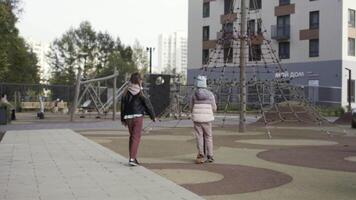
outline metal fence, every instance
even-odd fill
[[[74,87],[66,85],[58,85],[36,84],[26,84],[6,83],[0,83],[0,94],[6,94],[8,101],[13,102],[35,102],[39,101],[38,99],[39,95],[47,97],[46,101],[53,101],[57,99],[63,100],[65,102],[69,102],[73,99],[74,93]]]
[[[286,101],[303,101],[308,102],[314,105],[323,106],[339,106],[341,103],[341,88],[320,87],[300,86],[286,85],[279,88],[273,87],[269,85],[260,85],[257,90],[256,86],[249,86],[247,89],[247,107],[252,110],[256,109],[260,109],[261,105],[264,107],[267,107],[271,106],[275,103],[280,103]],[[213,86],[209,88],[215,95],[217,104],[219,110],[238,110],[240,106],[240,94],[239,87],[230,87]],[[191,96],[194,90],[194,86],[190,85],[180,86],[180,96],[182,99],[182,104],[188,104]]]

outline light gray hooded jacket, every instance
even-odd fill
[[[192,114],[192,120],[195,122],[202,122],[200,123],[210,122],[214,121],[214,113],[213,113],[217,108],[215,100],[215,97],[212,92],[204,88],[198,88],[194,93],[192,96],[190,106]]]

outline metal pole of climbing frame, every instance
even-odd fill
[[[80,68],[79,67],[76,81],[75,89],[75,93],[73,103],[72,101],[71,112],[70,121],[72,122],[74,121],[74,117],[77,107],[80,90],[81,80],[82,69]]]
[[[245,0],[241,0],[241,10],[240,37],[240,111],[239,132],[243,134],[246,130],[246,78],[246,70],[245,72],[246,64],[246,57],[245,59],[246,51],[246,43],[245,38],[247,26],[246,9],[246,2]]]
[[[114,73],[116,75],[113,80],[113,113],[112,120],[115,121],[116,119],[117,102],[116,96],[117,90],[117,76],[118,72],[116,67]]]

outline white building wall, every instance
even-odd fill
[[[201,67],[202,59],[202,20],[203,22],[202,15],[202,0],[189,0],[188,11],[188,69],[199,68]],[[211,11],[213,10],[212,8]]]
[[[187,68],[187,34],[184,32],[176,32],[175,34],[174,32],[175,40],[175,54],[174,52],[175,58],[175,64],[177,71],[177,73],[182,73],[186,74]]]
[[[291,46],[291,54],[290,59],[285,61],[286,63],[307,62],[320,61],[337,60],[341,60],[341,50],[340,39],[336,39],[341,37],[341,28],[340,24],[341,16],[341,7],[342,9],[341,1],[329,0],[319,0],[315,1],[305,0],[292,0],[291,3],[294,3],[296,12],[291,15]],[[300,40],[300,30],[309,29],[309,13],[312,11],[319,11],[319,57],[309,58],[309,40]]]
[[[290,59],[283,59],[281,63],[293,63],[318,61],[341,60],[342,45],[340,44],[342,29],[340,22],[342,15],[341,9],[342,7],[342,1],[336,0],[319,0],[315,1],[305,0],[291,0],[291,4],[295,4],[296,13],[291,14],[291,27],[290,50]],[[200,68],[202,64],[202,26],[210,26],[210,40],[215,40],[217,37],[217,32],[221,31],[222,27],[220,21],[220,17],[224,12],[224,0],[210,1],[210,17],[206,18],[202,17],[202,10],[203,0],[189,0],[189,37],[188,48],[189,54],[188,63],[189,69],[194,68]],[[318,10],[320,13],[320,20],[319,57],[309,58],[309,40],[300,40],[300,30],[309,29],[309,12]],[[256,19],[262,17],[263,25],[267,32],[266,35],[269,40],[271,36],[271,26],[277,24],[277,18],[275,15],[275,7],[279,5],[279,0],[262,1],[262,10],[255,14],[251,11],[250,17]],[[278,41],[272,39],[273,48],[278,52]],[[235,7],[240,7],[240,1],[237,0]],[[239,29],[238,24],[240,22],[235,22],[235,26]],[[353,0],[346,0],[356,4]]]
[[[169,50],[169,44],[168,37],[166,34],[162,34],[159,36],[158,49],[158,66],[154,72],[156,73],[160,73],[163,69],[163,65],[164,66],[168,65],[168,62],[169,58],[167,57]]]
[[[154,72],[159,73],[160,73],[167,69],[171,70],[175,69],[177,73],[181,73],[186,74],[187,64],[187,34],[184,32],[174,32],[176,33],[168,34],[162,34],[159,36],[158,53],[158,62],[159,68]]]
[[[291,4],[295,4],[295,13],[291,14],[291,26],[290,51],[290,59],[284,59],[280,62],[286,65],[307,63],[311,68],[314,62],[320,66],[325,64],[325,74],[328,70],[333,71],[331,77],[335,77],[334,84],[338,87],[342,86],[342,105],[346,105],[347,101],[347,71],[343,68],[348,67],[354,71],[353,79],[356,79],[356,57],[351,57],[347,55],[348,44],[348,8],[356,9],[356,0],[318,0],[314,1],[306,0],[291,0]],[[216,40],[216,33],[220,31],[222,27],[219,19],[224,12],[224,0],[210,1],[210,17],[206,18],[202,17],[203,7],[203,0],[190,0],[189,3],[188,62],[188,69],[198,69],[202,67],[202,26],[210,26],[210,40]],[[300,40],[300,30],[309,29],[309,12],[319,10],[319,57],[309,57],[309,40]],[[263,18],[263,26],[266,31],[267,39],[271,39],[271,26],[277,24],[277,18],[275,15],[275,7],[279,5],[279,0],[262,0],[262,10],[256,14],[250,14],[250,18]],[[272,46],[278,56],[278,41],[272,39]],[[236,7],[240,7],[240,0],[236,0]],[[332,86],[332,83],[324,82],[325,86]],[[342,76],[342,84],[338,79]],[[235,27],[237,27],[239,22],[235,22]],[[343,64],[335,64],[342,61]]]
[[[47,61],[47,54],[48,54],[50,49],[48,44],[43,44],[45,43],[35,41],[31,39],[28,39],[27,42],[32,49],[35,54],[36,54],[38,61],[38,66],[40,66],[40,74],[41,82],[44,83],[49,79],[51,74],[51,70],[49,65]]]
[[[343,0],[343,10],[342,25],[343,29],[342,34],[342,42],[343,48],[342,55],[343,59],[342,74],[343,78],[342,85],[342,104],[344,105],[348,105],[348,90],[347,85],[349,77],[348,72],[345,68],[351,69],[352,71],[352,79],[356,81],[356,57],[354,56],[349,56],[348,53],[348,48],[349,28],[348,23],[349,13],[348,9],[351,9],[356,10],[356,1],[354,0]],[[352,108],[356,107],[356,103],[352,103]]]

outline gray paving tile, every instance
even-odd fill
[[[70,130],[59,130],[53,129],[49,130],[8,131],[0,145],[0,149],[6,150],[0,153],[0,188],[4,188],[0,194],[0,199],[18,200],[19,199],[64,199],[68,200],[75,199],[97,199],[103,200],[124,199],[138,199],[142,200],[149,199],[155,200],[164,199],[174,200],[175,199],[203,199],[196,195],[142,167],[131,168],[127,166],[125,158],[95,143]]]

